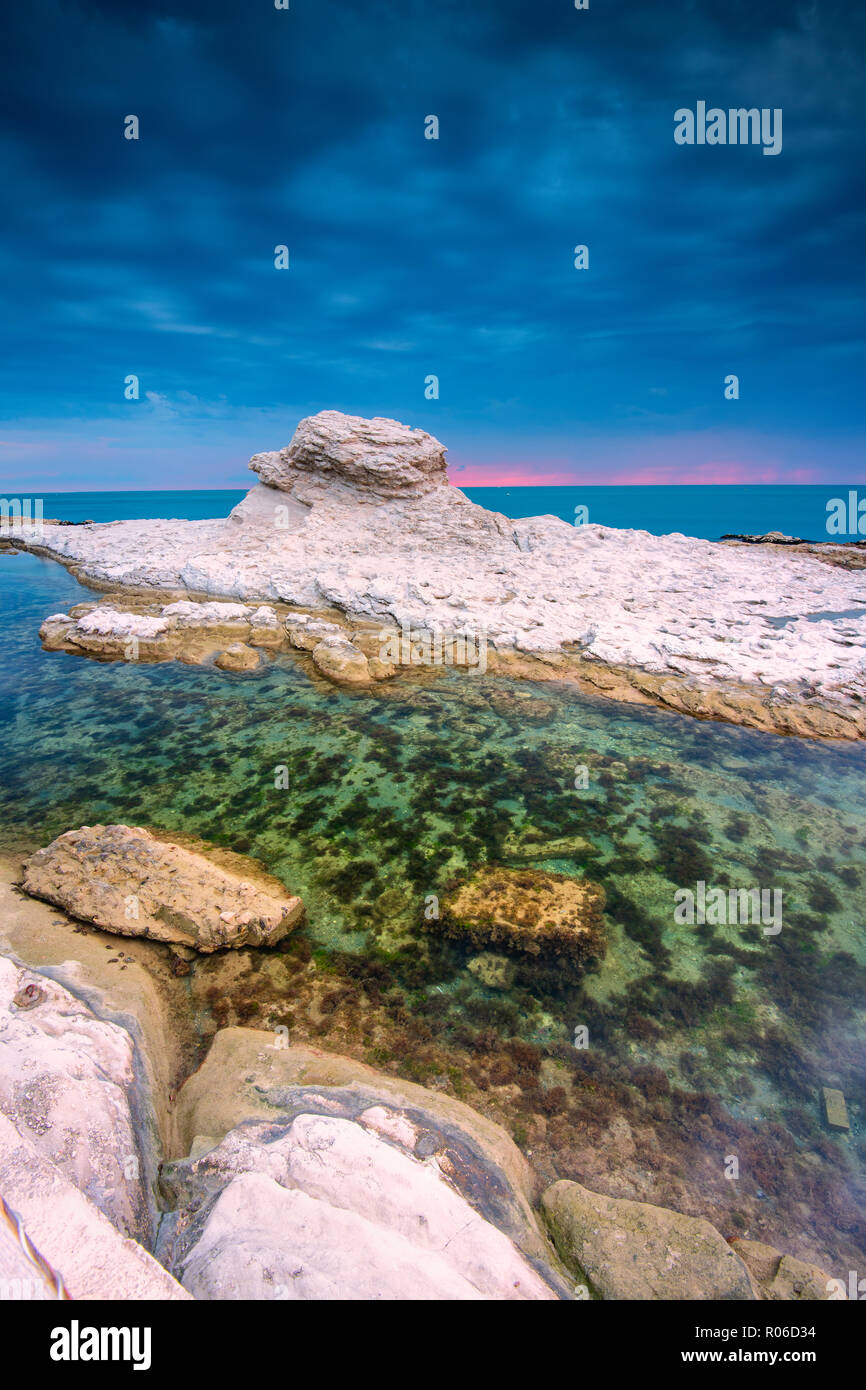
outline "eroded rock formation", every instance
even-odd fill
[[[241,601],[246,605],[282,603],[314,613],[340,612],[344,628],[367,621],[420,634],[471,632],[489,655],[489,668],[544,678],[572,678],[610,698],[655,703],[697,716],[812,737],[861,738],[866,732],[866,592],[863,571],[843,568],[837,549],[713,543],[676,534],[661,537],[592,524],[574,527],[551,515],[514,521],[475,505],[446,480],[443,446],[429,435],[385,419],[365,420],[328,410],[301,422],[288,448],[255,456],[252,466],[261,480],[224,521],[149,520],[76,527],[45,524],[41,537],[13,543],[56,556],[95,584]],[[326,647],[320,661],[331,670],[342,664],[355,683],[362,662],[336,663]],[[89,634],[79,629],[73,637],[85,651]],[[159,642],[163,629],[140,636]]]

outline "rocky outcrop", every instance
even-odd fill
[[[212,661],[225,670],[255,670],[261,661],[257,648],[279,648],[286,638],[274,609],[266,605],[250,606],[234,603],[178,601],[160,605],[132,599],[126,605],[110,600],[76,605],[69,614],[57,613],[46,618],[40,628],[40,638],[46,651],[61,650],[106,661],[155,662],[176,660],[198,666]],[[226,656],[243,652],[243,661]]]
[[[479,947],[491,946],[582,971],[605,953],[604,890],[593,882],[535,870],[486,867],[445,895],[440,905],[440,918],[430,926],[455,940]]]
[[[571,678],[608,698],[652,703],[700,717],[812,737],[860,738],[866,735],[866,598],[862,572],[842,566],[852,547],[714,543],[675,534],[661,537],[592,524],[574,527],[551,515],[514,521],[475,505],[446,481],[442,446],[430,436],[390,421],[358,419],[329,410],[301,422],[289,447],[253,458],[260,481],[225,520],[194,522],[145,520],[79,527],[44,524],[40,538],[13,542],[58,557],[95,584],[288,606],[316,615],[339,613],[344,629],[366,621],[421,635],[467,633],[486,650],[488,667],[532,678]],[[82,653],[107,637],[55,619],[43,631],[47,645],[74,642]],[[163,628],[138,634],[144,651],[168,651],[177,639]],[[237,641],[257,645],[239,630],[210,651],[213,656]]]
[[[585,1282],[592,1295],[607,1300],[644,1300],[667,1301],[694,1300],[754,1300],[756,1296],[744,1261],[708,1221],[640,1202],[603,1196],[571,1181],[558,1181],[544,1192],[542,1203],[558,1253],[577,1279]]]
[[[46,651],[62,651],[103,661],[150,662],[178,661],[190,665],[210,665],[225,672],[244,673],[259,671],[267,656],[294,651],[309,653],[315,670],[334,684],[367,686],[395,675],[398,667],[379,658],[378,652],[400,640],[381,628],[356,629],[304,613],[279,611],[268,605],[252,607],[239,604],[183,601],[155,605],[139,598],[128,598],[125,607],[117,598],[76,605],[69,614],[53,614],[42,623],[39,634]]]
[[[778,532],[771,532],[759,535],[726,533],[721,538],[722,542],[732,544],[776,546],[788,547],[794,552],[812,556],[823,563],[851,570],[866,569],[866,541],[856,540],[841,542],[817,542],[798,537],[790,537]]]
[[[301,421],[289,446],[283,450],[255,455],[249,465],[265,485],[305,497],[304,486],[311,480],[328,484],[346,485],[378,497],[397,497],[411,492],[417,495],[448,484],[444,445],[422,430],[409,428],[394,420],[380,417],[367,419],[329,410]]]
[[[230,858],[231,868],[199,842],[194,850],[139,827],[113,825],[88,827],[66,832],[26,861],[23,884],[27,892],[62,907],[76,917],[123,936],[141,936],[210,952],[228,947],[274,945],[301,922],[305,910],[300,899],[286,894],[280,882],[236,856]],[[247,872],[241,874],[235,866],[239,862]]]

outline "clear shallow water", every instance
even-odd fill
[[[866,932],[862,907],[866,870],[866,758],[860,746],[805,743],[579,696],[567,686],[448,676],[431,684],[391,686],[375,696],[335,690],[288,661],[251,678],[180,666],[125,666],[42,652],[36,632],[43,617],[91,594],[50,560],[0,554],[0,719],[6,752],[0,799],[0,848],[30,848],[73,826],[115,820],[185,831],[256,856],[306,900],[315,962],[336,986],[337,1003],[316,1033],[338,1047],[362,1037],[368,1060],[426,1082],[449,1078],[456,1091],[505,1119],[545,1177],[571,1176],[597,1188],[707,1213],[728,1235],[749,1234],[823,1261],[839,1277],[866,1260],[864,1117],[866,1113]],[[466,969],[466,956],[422,925],[425,897],[482,862],[527,865],[600,881],[607,892],[608,953],[597,972],[572,985],[523,968],[509,992],[485,990]],[[673,922],[674,891],[702,879],[711,885],[782,890],[784,926],[767,938],[756,925],[687,927]],[[832,1136],[820,1123],[819,1088],[830,1083],[845,1090],[853,1127],[850,1137]],[[577,1024],[589,1027],[590,1049],[578,1053],[570,1041]],[[588,788],[574,790],[575,765],[589,768]],[[740,1161],[740,1179],[723,1178],[730,1154]],[[275,770],[289,769],[289,790],[276,789]]]

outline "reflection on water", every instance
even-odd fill
[[[567,687],[447,674],[434,684],[393,686],[371,695],[334,690],[287,660],[252,678],[182,667],[104,665],[40,650],[38,622],[85,595],[63,568],[30,556],[0,557],[3,614],[0,710],[5,752],[0,802],[3,846],[29,848],[74,825],[115,820],[186,831],[258,857],[307,901],[313,961],[308,971],[287,954],[285,971],[257,968],[254,1001],[219,1000],[224,1018],[273,1022],[288,1000],[301,1029],[384,1067],[455,1091],[508,1125],[546,1179],[570,1175],[595,1188],[707,1214],[729,1236],[745,1233],[822,1262],[840,1278],[866,1260],[863,1019],[866,1006],[866,934],[861,910],[866,820],[866,768],[862,747],[801,742],[583,697]],[[554,981],[523,967],[508,990],[484,988],[457,947],[438,940],[423,911],[426,897],[482,861],[534,867],[598,880],[607,891],[608,955],[579,985]],[[757,925],[677,924],[673,893],[698,884],[781,890],[784,928],[773,936]],[[822,1085],[840,1086],[848,1101],[852,1133],[833,1134],[822,1123],[819,1098]],[[312,1030],[303,1009],[310,971],[329,981],[328,1008],[316,1005]],[[576,1026],[588,1028],[589,1048],[572,1045]]]

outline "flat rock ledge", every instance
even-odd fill
[[[540,682],[569,681],[591,695],[792,736],[854,740],[866,737],[866,704],[830,705],[802,679],[790,687],[737,684],[728,680],[709,683],[681,675],[662,675],[639,668],[606,664],[571,651],[533,653],[488,645],[481,649],[472,633],[443,633],[417,628],[410,633],[386,624],[351,622],[333,609],[322,613],[291,611],[275,606],[171,598],[169,603],[154,603],[140,597],[110,596],[46,618],[38,631],[44,648],[102,661],[151,662],[173,661],[247,675],[263,670],[268,659],[281,654],[310,658],[314,671],[333,685],[368,689],[397,677],[434,677],[454,668],[475,679],[484,672]]]
[[[30,857],[25,864],[23,887],[28,893],[61,907],[72,915],[112,933],[174,943],[205,953],[231,947],[274,945],[301,923],[305,912],[301,898],[286,895],[282,885],[249,862],[246,877],[214,860],[217,852],[202,845],[193,850],[141,827],[100,825],[68,831]],[[223,854],[222,861],[240,858]]]
[[[353,630],[374,624],[395,629],[412,645],[420,636],[469,634],[488,669],[539,679],[571,679],[609,698],[655,704],[690,715],[807,737],[860,739],[866,736],[866,575],[854,546],[724,543],[588,524],[574,527],[551,515],[514,520],[477,506],[447,482],[444,446],[428,434],[387,419],[364,419],[326,410],[301,422],[289,447],[255,456],[250,464],[260,481],[227,518],[210,521],[144,520],[85,526],[43,525],[39,536],[18,536],[9,544],[53,556],[97,588],[236,602],[252,609],[239,620],[248,633],[226,633],[207,660],[239,642],[261,655],[267,649],[255,614],[262,606],[287,605],[315,621],[334,614],[336,630],[312,662],[326,678],[356,685],[383,679],[408,662],[360,646]],[[74,614],[49,619],[43,641],[99,656],[124,634],[68,621]],[[156,620],[139,642],[166,653],[179,641],[186,659],[195,659],[195,641],[176,638],[179,614],[160,610],[144,615]],[[222,662],[238,672],[252,669],[252,658],[243,652]],[[362,656],[341,646],[346,639]]]

